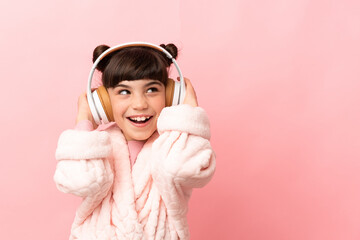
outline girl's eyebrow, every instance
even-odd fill
[[[156,85],[160,85],[161,87],[161,83],[158,81],[154,80],[144,85],[144,87],[147,87],[154,84]]]
[[[113,88],[119,88],[117,87],[126,88],[131,88],[131,87],[124,84],[118,84]]]
[[[145,84],[144,87],[147,87],[154,84],[156,85],[160,85],[161,87],[161,83],[159,81],[155,80],[151,81]],[[118,84],[113,88],[119,88],[117,87],[126,88],[130,88],[132,87],[124,84],[118,83],[120,84]]]

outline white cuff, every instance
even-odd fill
[[[65,130],[60,136],[58,141],[58,145],[55,156],[57,160],[72,159],[78,160],[83,159],[103,158],[109,156],[111,152],[111,146],[110,137],[108,133],[103,131],[91,131],[69,130]]]
[[[184,132],[202,137],[209,140],[211,136],[210,129],[210,123],[207,115],[204,109],[200,107],[193,107],[189,105],[185,104],[169,107],[164,108],[160,114],[157,124],[159,134],[161,134],[165,131],[172,130]]]

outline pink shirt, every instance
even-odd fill
[[[146,141],[138,141],[134,140],[132,141],[128,141],[128,147],[130,156],[131,166],[133,166],[134,165],[139,152],[140,152],[145,142]]]

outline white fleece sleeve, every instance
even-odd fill
[[[182,104],[177,106],[167,107],[163,109],[159,117],[157,124],[158,130],[160,135],[166,131],[176,131],[189,133],[193,135],[199,136],[208,140],[210,140],[211,135],[210,130],[210,123],[205,110],[200,107],[193,107],[186,104]]]
[[[160,175],[166,176],[166,178],[172,179],[174,183],[186,188],[202,187],[208,183],[214,174],[215,168],[215,154],[209,142],[210,136],[210,124],[206,112],[201,108],[183,104],[163,109],[158,120],[158,130],[160,134],[159,138],[153,143],[153,172],[154,178]]]
[[[209,141],[210,135],[210,128],[209,121],[205,112],[201,107],[192,107],[188,105],[179,105],[163,109],[158,120],[158,130],[160,135],[154,142],[152,146],[151,165],[151,171],[153,180],[157,187],[166,206],[169,219],[172,219],[173,228],[180,232],[187,227],[186,216],[188,208],[188,202],[192,192],[192,189],[202,187],[210,181],[215,171],[215,155],[212,149]],[[183,236],[184,240],[189,237]]]
[[[110,155],[112,150],[111,146],[110,137],[107,132],[93,131],[65,130],[60,136],[55,156],[58,162],[54,176],[54,180],[59,190],[66,193],[70,193],[81,197],[85,197],[100,194],[108,191],[113,181],[113,173],[109,161],[105,158]]]

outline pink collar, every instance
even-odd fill
[[[133,141],[128,141],[128,146],[130,157],[131,165],[132,167],[135,163],[137,157],[139,153],[144,145],[146,141],[142,141],[132,140]]]

